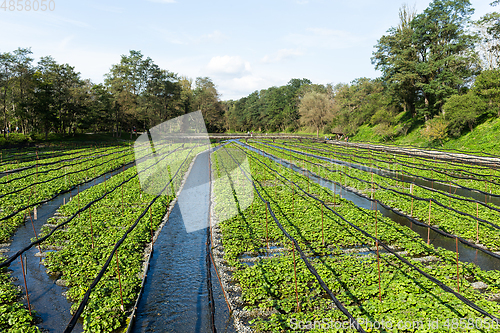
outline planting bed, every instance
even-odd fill
[[[211,249],[225,297],[234,317],[235,328],[241,332],[344,331],[419,332],[500,332],[500,272],[495,265],[500,258],[500,164],[490,155],[485,158],[447,153],[431,154],[414,150],[370,150],[365,146],[317,143],[312,141],[250,140],[243,142],[227,142],[211,153]],[[85,332],[112,332],[126,329],[141,289],[154,234],[165,224],[165,217],[195,156],[209,146],[177,145],[155,146],[157,154],[146,157],[140,172],[148,173],[164,159],[175,159],[176,163],[156,171],[159,177],[170,180],[159,192],[145,192],[134,163],[135,155],[129,146],[97,146],[32,148],[21,153],[14,150],[3,151],[0,158],[0,251],[5,252],[18,227],[33,220],[35,207],[83,184],[91,187],[72,196],[42,228],[25,241],[25,246],[40,249],[40,260],[57,284],[66,288],[64,296],[72,302],[73,320],[60,326],[71,330],[79,319]],[[21,263],[20,252],[0,258],[0,332],[39,332],[37,312],[30,314],[23,281],[12,281],[7,266]],[[480,252],[492,260],[480,266],[462,259],[458,252],[459,244]],[[453,241],[457,250],[435,246],[425,234],[417,233],[412,223]],[[380,213],[379,206],[411,221],[409,226]],[[99,183],[91,183],[113,170],[119,173]],[[348,200],[357,195],[364,201]]]
[[[228,272],[228,283],[235,294],[240,296],[239,301],[234,303],[239,320],[257,331],[293,331],[300,321],[307,328],[307,324],[324,323],[323,328],[337,326],[349,320],[345,311],[340,311],[335,302],[339,302],[354,318],[360,318],[361,330],[370,331],[370,323],[414,322],[417,318],[425,322],[439,320],[444,325],[440,331],[454,331],[455,323],[465,324],[468,319],[491,323],[499,313],[498,295],[500,286],[500,272],[495,270],[485,271],[473,264],[457,263],[456,253],[429,245],[408,227],[404,227],[389,219],[376,216],[376,211],[359,208],[330,190],[312,182],[306,177],[245,148],[230,148],[244,150],[249,157],[255,189],[253,204],[235,217],[220,224],[224,257],[222,269]],[[229,186],[214,189],[214,196],[219,199],[219,209],[224,209],[224,198],[234,196],[232,192],[239,180],[228,178]],[[214,157],[218,172],[233,169],[230,149],[226,154],[221,148]],[[423,326],[416,329],[395,329],[387,331],[429,331]],[[312,169],[327,178],[328,171],[316,166]],[[305,260],[312,266],[327,288],[314,275]],[[307,165],[292,153],[292,162]],[[256,147],[271,151],[266,145],[252,143]],[[278,157],[289,160],[291,154],[287,152]],[[242,170],[240,177],[251,177]],[[381,190],[375,193],[378,200]],[[299,248],[304,252],[299,257]]]

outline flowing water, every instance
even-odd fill
[[[399,215],[394,211],[375,204],[371,200],[357,194],[335,182],[322,178],[306,169],[297,166],[266,152],[247,145],[241,142],[237,142],[252,151],[262,154],[271,160],[302,174],[308,175],[310,180],[339,194],[345,199],[351,201],[358,207],[372,210],[377,209],[385,216],[390,218],[399,224],[408,226],[419,235],[423,239],[427,241],[428,227],[414,225],[409,218]],[[458,245],[459,261],[469,263],[474,263],[484,270],[500,270],[500,260],[481,251],[459,242]],[[430,244],[455,252],[456,248],[455,239],[444,236],[430,229]]]
[[[488,203],[492,203],[500,207],[500,196],[494,195],[486,195],[476,191],[454,186],[454,185],[451,186],[442,182],[435,182],[424,179],[412,177],[403,174],[401,177],[401,171],[384,170],[341,160],[326,157],[304,152],[302,151],[275,145],[269,143],[261,142],[263,144],[279,149],[315,158],[341,166],[345,166],[359,170],[380,175],[386,177],[390,177],[395,179],[413,183],[444,192],[456,196],[471,198],[480,202]]]
[[[70,308],[72,303],[61,294],[69,288],[58,286],[55,278],[47,274],[45,268],[42,263],[42,258],[34,256],[39,252],[38,247],[33,247],[22,256],[27,264],[25,267],[27,288],[29,292],[29,299],[32,308],[43,321],[36,326],[51,332],[63,332],[67,324],[71,320]],[[91,187],[104,181],[112,176],[122,172],[122,168],[81,185],[71,190],[60,195],[37,208],[37,220],[34,219],[34,215],[32,212],[33,225],[31,224],[31,220],[28,216],[26,223],[19,228],[11,239],[12,241],[5,255],[10,256],[28,245],[35,236],[33,230],[33,226],[37,232],[37,235],[41,233],[41,228],[54,214],[61,205],[79,192]],[[20,258],[19,258],[10,265],[11,275],[15,280],[15,284],[21,286],[23,295],[25,294]],[[73,332],[81,332],[84,330],[80,322]],[[124,168],[127,169],[133,166],[133,163]],[[27,305],[27,301],[25,297],[22,302]]]
[[[133,330],[135,332],[195,332],[206,333],[211,332],[209,298],[209,291],[207,285],[207,279],[206,246],[210,196],[208,151],[197,157],[167,222],[154,245],[154,249],[146,282],[143,293],[140,299]],[[215,325],[218,332],[235,332],[220,285],[217,280],[216,273],[211,265],[211,271],[213,294],[215,305]]]

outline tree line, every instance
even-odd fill
[[[415,9],[405,5],[400,8],[398,25],[389,29],[377,42],[371,60],[376,69],[383,74],[377,79],[359,78],[349,83],[318,85],[305,78],[291,79],[286,85],[259,90],[237,100],[222,101],[213,81],[207,77],[199,77],[193,80],[161,68],[139,51],[132,51],[111,67],[102,84],[95,84],[84,78],[69,64],[58,64],[51,56],[43,57],[34,65],[31,49],[20,49],[0,54],[0,104],[3,135],[14,132],[39,133],[113,132],[117,134],[135,127],[142,130],[191,111],[201,110],[209,132],[235,131],[290,132],[303,130],[354,135],[363,124],[372,127],[375,134],[387,139],[406,134],[414,128],[425,124],[423,134],[434,140],[441,140],[449,135],[457,136],[487,117],[500,117],[500,13],[493,11],[474,23],[471,18],[474,11],[469,0],[433,0],[423,12],[418,14]],[[490,6],[498,6],[500,0],[495,0]]]
[[[50,56],[42,57],[37,64],[33,64],[32,51],[28,48],[20,48],[14,51],[0,54],[0,101],[3,135],[7,136],[11,133],[41,133],[46,135],[50,132],[65,134],[81,132],[112,132],[118,135],[133,128],[142,129],[150,128],[164,121],[192,111],[202,110],[209,131],[216,132],[224,130],[224,109],[214,83],[207,77],[200,77],[193,80],[160,68],[148,57],[144,57],[140,51],[132,51],[127,55],[122,55],[119,63],[113,65],[105,77],[104,84],[94,84],[89,79],[85,79],[69,64],[59,64]]]
[[[314,85],[307,79],[289,81],[288,85],[257,91],[239,100],[227,102],[226,127],[231,130],[242,131],[252,130],[281,131],[287,130],[294,131],[304,126],[309,126],[317,132],[355,134],[361,125],[367,124],[372,127],[377,135],[387,139],[406,134],[416,126],[425,124],[424,134],[432,140],[440,140],[448,135],[457,136],[485,117],[500,116],[500,14],[496,12],[489,13],[476,22],[470,20],[474,11],[469,0],[435,0],[419,15],[414,8],[404,5],[400,8],[398,25],[389,29],[376,43],[371,62],[382,74],[378,79],[358,78],[347,84]],[[491,6],[499,5],[500,0],[496,0]]]

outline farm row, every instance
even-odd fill
[[[233,272],[232,278],[241,290],[243,318],[253,318],[247,323],[259,332],[292,331],[296,322],[342,323],[349,319],[334,303],[327,289],[354,318],[362,318],[361,326],[369,331],[369,322],[411,322],[419,318],[430,320],[449,318],[449,325],[479,318],[485,322],[500,311],[500,305],[489,299],[500,292],[500,271],[483,271],[474,264],[457,264],[456,253],[429,245],[411,229],[379,215],[373,210],[362,209],[312,181],[307,177],[250,150],[238,146],[222,149],[212,155],[218,172],[228,175],[226,183],[215,187],[216,211],[225,211],[228,199],[238,197],[236,189],[244,177],[251,177],[255,186],[254,199],[251,205],[235,217],[220,223],[226,263]],[[232,155],[239,150],[244,151],[250,162],[251,175],[241,169],[241,176],[235,176],[227,171],[234,169]],[[303,165],[296,155],[287,153],[278,157]],[[489,286],[485,293],[478,292],[474,287],[479,281]],[[308,261],[328,288],[323,287],[304,260]],[[327,178],[321,166],[314,170]],[[410,331],[425,332],[425,327]],[[299,248],[303,251],[304,257],[299,256]],[[380,192],[376,192],[376,198],[380,200]],[[478,312],[476,306],[484,312]],[[269,148],[258,145],[265,150]]]
[[[108,332],[124,325],[139,292],[143,272],[144,250],[151,242],[153,234],[161,223],[169,204],[173,199],[192,160],[196,154],[208,147],[173,145],[158,146],[155,155],[145,153],[139,168],[132,167],[72,197],[70,201],[59,208],[58,213],[44,226],[39,238],[47,237],[40,246],[45,256],[43,263],[48,272],[56,277],[59,283],[68,287],[67,297],[73,302],[72,313],[84,308],[82,318],[85,332]],[[74,167],[76,171],[70,179],[70,167],[62,173],[58,174],[66,162],[51,165],[52,170],[46,176],[48,181],[42,185],[36,184],[41,192],[51,185],[55,188],[67,179],[65,186],[74,186],[78,181],[92,180],[85,177],[87,172],[97,175],[134,161],[134,151],[115,146],[110,155],[94,151],[80,152],[89,157],[80,159]],[[7,331],[14,330],[21,321],[12,321],[7,318],[25,318],[25,329],[36,331],[36,326],[32,326],[35,320],[22,305],[14,301],[20,294],[13,291],[12,297],[1,300],[0,328]],[[148,182],[162,185],[161,192],[155,193],[142,191]],[[13,290],[6,273],[1,286],[7,290]],[[57,195],[61,190],[60,186],[45,196]],[[35,187],[36,180],[31,180],[26,182]],[[7,225],[9,219],[0,222]],[[90,295],[87,302],[85,295]]]
[[[500,208],[494,204],[490,204],[471,198],[459,196],[455,194],[435,189],[415,182],[416,178],[403,181],[395,176],[380,173],[375,169],[370,168],[362,170],[342,164],[337,164],[326,155],[322,155],[315,151],[306,153],[306,147],[299,150],[285,150],[262,143],[251,143],[251,145],[279,158],[288,160],[304,168],[321,177],[355,189],[368,196],[418,219],[425,223],[439,228],[444,231],[461,237],[471,242],[487,248],[491,251],[500,251],[500,229],[498,225]],[[370,161],[366,158],[365,163]]]

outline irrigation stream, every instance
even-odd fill
[[[200,332],[204,333],[211,332],[209,294],[207,283],[206,245],[210,195],[208,152],[204,152],[197,157],[167,222],[154,245],[154,251],[150,262],[150,266],[143,293],[139,302],[133,332]],[[211,265],[212,284],[215,307],[215,326],[218,332],[235,332],[234,328],[220,285],[217,280],[216,273]],[[192,227],[196,224],[197,231],[187,233],[186,225]]]
[[[303,151],[283,147],[264,142],[258,142],[272,147],[302,155],[312,157],[342,166],[345,166],[370,173],[371,172],[386,177],[390,177],[410,182],[447,193],[451,191],[453,195],[471,198],[480,202],[488,203],[492,203],[500,207],[500,197],[487,195],[474,191],[450,185],[440,182],[433,182],[420,178],[416,178],[403,175],[402,177],[400,171],[393,171],[381,170],[376,168],[344,161],[303,152]]]
[[[27,287],[29,292],[29,298],[32,310],[36,311],[37,315],[41,318],[42,322],[36,325],[40,328],[52,332],[63,332],[66,323],[71,320],[70,308],[72,303],[65,298],[63,294],[68,288],[56,284],[57,278],[46,273],[46,270],[42,263],[42,258],[35,256],[39,251],[36,245],[26,252],[23,256],[27,265],[25,266]],[[120,173],[124,169],[119,169],[81,185],[71,190],[60,195],[37,208],[37,219],[35,220],[32,212],[33,223],[38,235],[40,234],[42,226],[47,223],[48,219],[54,216],[57,210],[65,201],[67,202],[78,193],[104,181],[115,175]],[[29,216],[26,223],[18,229],[14,235],[5,255],[10,256],[28,245],[34,237],[33,229]],[[14,262],[9,267],[12,271],[11,276],[16,280],[15,284],[22,286],[24,295],[24,286],[20,258]],[[82,332],[83,328],[80,322],[73,332]],[[126,169],[135,165],[131,164],[124,168]],[[22,301],[27,304],[25,296]]]
[[[209,155],[207,151],[197,157],[166,225],[156,241],[144,290],[140,300],[133,332],[211,332],[210,316],[209,291],[207,285],[206,247],[210,192],[208,160]],[[62,294],[67,288],[57,285],[56,278],[47,274],[40,258],[34,255],[39,252],[37,246],[26,252],[27,272],[27,283],[32,308],[37,311],[43,322],[37,326],[51,332],[61,332],[64,326],[71,318],[70,310],[71,304]],[[284,166],[309,176],[310,180],[330,189],[358,206],[367,209],[375,209],[372,201],[332,182],[275,156],[249,146],[238,140],[233,140],[252,151],[257,152]],[[222,289],[216,278],[216,272],[210,264],[215,312],[215,326],[218,332],[235,332],[232,318],[225,303]],[[500,269],[500,260],[463,244],[459,243],[459,259],[463,262],[473,262],[485,270]],[[64,201],[77,194],[78,189],[73,189],[44,204],[38,208],[38,218],[34,222],[37,233]],[[26,245],[34,237],[31,223],[27,222],[24,226],[20,227],[13,237],[6,255],[11,255]],[[411,224],[408,219],[382,207],[377,207],[382,214],[403,225],[409,226],[423,238],[427,238],[427,228]],[[435,246],[455,251],[455,241],[431,230],[431,243]],[[23,283],[20,260],[10,266],[13,277],[19,286]],[[323,157],[314,156],[330,162],[370,172],[370,168]],[[196,223],[199,230],[187,233],[185,223]],[[94,185],[94,180],[80,186],[80,192]],[[456,194],[477,198],[473,193],[461,193]],[[82,332],[82,326],[80,322],[74,332]],[[95,184],[103,182],[104,176],[95,180]],[[106,175],[107,179],[121,170]],[[418,180],[423,185],[427,185],[426,180]],[[292,150],[305,156],[310,154]],[[439,189],[440,184],[434,184],[435,188]],[[494,201],[493,197],[487,201]]]
[[[308,175],[310,180],[333,191],[337,194],[341,194],[343,198],[352,202],[359,207],[374,210],[375,206],[372,201],[353,192],[347,188],[326,179],[322,178],[306,169],[297,166],[275,156],[250,146],[237,140],[238,143],[252,151],[261,154],[280,164],[304,175]],[[478,250],[458,242],[459,261],[464,262],[477,264],[482,270],[500,270],[500,260]],[[407,226],[420,235],[422,239],[427,240],[427,228],[413,224],[409,219],[383,207],[379,206],[376,208],[385,216],[390,218],[399,224]],[[436,247],[440,247],[455,252],[456,250],[456,244],[454,239],[446,237],[430,229],[430,243]],[[323,158],[335,164],[335,160]],[[342,164],[350,167],[349,163],[342,162]]]

